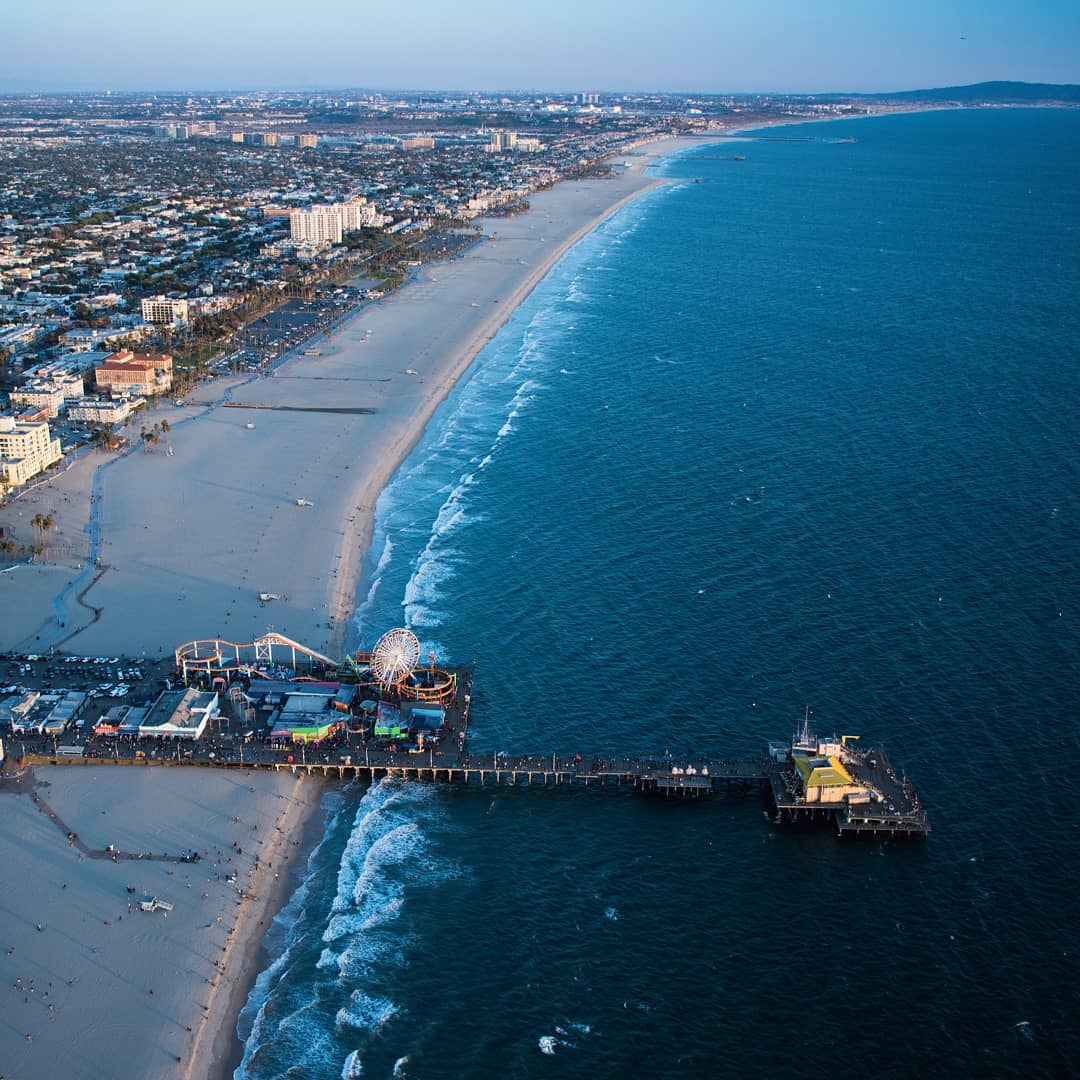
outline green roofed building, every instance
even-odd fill
[[[308,725],[289,725],[293,742],[313,742],[320,741],[326,738],[341,726],[340,721],[329,721]]]
[[[854,780],[838,757],[832,756],[820,756],[795,753],[792,760],[802,782],[805,801],[809,803],[840,803],[849,795],[857,795],[866,793],[866,788]]]

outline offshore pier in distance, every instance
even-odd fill
[[[22,707],[9,696],[12,752],[17,748],[22,764],[184,766],[223,769],[257,768],[372,781],[389,776],[451,784],[623,789],[668,798],[701,798],[726,790],[761,791],[779,824],[830,823],[840,836],[865,834],[909,838],[925,837],[931,828],[914,786],[895,771],[883,749],[856,746],[857,736],[819,740],[809,729],[809,714],[790,742],[771,742],[759,758],[731,759],[608,756],[583,760],[580,755],[471,753],[468,746],[472,669],[421,663],[419,643],[411,631],[399,628],[384,634],[371,652],[357,652],[339,663],[273,631],[246,645],[213,638],[185,643],[175,650],[175,680],[150,703],[109,708],[93,722],[74,715],[92,702],[69,689],[60,705],[44,711],[58,693],[35,695],[47,699],[36,707]]]

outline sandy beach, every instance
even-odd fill
[[[169,768],[74,767],[38,768],[33,775],[0,783],[5,828],[0,833],[0,860],[4,867],[3,913],[5,926],[0,950],[7,1004],[0,1026],[0,1071],[8,1077],[72,1076],[206,1077],[220,1070],[235,1041],[235,1019],[257,971],[258,946],[275,912],[296,883],[288,869],[295,864],[303,820],[318,809],[319,783],[287,774],[221,773]],[[172,911],[142,912],[137,904],[144,894],[172,903]],[[110,844],[123,854],[155,857],[112,859],[105,850]],[[90,854],[68,841],[67,831],[75,832]],[[197,863],[177,861],[194,850],[202,856]]]
[[[455,260],[423,267],[395,294],[361,311],[319,348],[319,357],[295,357],[269,377],[221,380],[199,387],[181,410],[169,402],[134,425],[169,419],[169,452],[91,453],[0,511],[0,522],[28,541],[33,514],[54,513],[48,560],[0,575],[0,650],[164,657],[183,641],[213,636],[248,643],[270,627],[336,657],[349,644],[348,627],[378,495],[421,435],[432,414],[478,353],[566,250],[618,207],[660,182],[644,174],[647,164],[699,140],[665,140],[630,152],[617,176],[566,182],[533,197],[527,214],[479,221],[486,238]],[[236,1060],[236,1019],[258,972],[266,929],[296,883],[282,865],[296,855],[304,821],[318,804],[320,784],[285,774],[238,775],[183,768],[102,768],[53,767],[0,785],[8,825],[0,836],[7,938],[0,943],[12,1002],[0,1027],[0,1072],[7,1076],[82,1076],[199,1077],[223,1075]],[[123,852],[201,852],[200,863],[94,858],[73,847],[46,807],[92,851],[113,844]],[[174,904],[172,912],[143,913],[128,906],[145,892]],[[237,885],[249,888],[255,899],[237,900]],[[260,591],[281,597],[263,604]]]
[[[564,182],[533,196],[527,214],[479,221],[487,237],[459,258],[421,268],[414,279],[383,301],[367,307],[319,347],[320,357],[297,356],[268,377],[218,381],[200,386],[183,410],[168,404],[136,424],[170,420],[169,452],[134,449],[123,456],[91,452],[61,475],[0,511],[0,521],[31,540],[28,522],[37,511],[56,515],[46,566],[19,566],[0,583],[19,615],[0,625],[0,649],[160,656],[189,639],[212,637],[247,643],[270,627],[333,655],[344,649],[362,558],[370,540],[375,500],[427,425],[432,413],[481,350],[567,248],[622,204],[659,182],[644,173],[656,158],[699,140],[670,140],[644,146],[624,156],[629,166],[613,177]],[[101,572],[90,564],[94,531],[101,536]],[[263,604],[260,591],[283,597]],[[353,413],[316,411],[330,408],[359,410]]]

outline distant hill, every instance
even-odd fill
[[[900,101],[1017,104],[1022,103],[1061,102],[1080,102],[1080,86],[1073,84],[1049,84],[1006,81],[991,81],[964,86],[905,91],[880,94],[861,95],[875,100]]]

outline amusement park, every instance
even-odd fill
[[[340,743],[345,736],[358,737],[374,749],[395,752],[429,751],[451,731],[463,743],[469,697],[466,690],[472,675],[467,669],[437,666],[433,652],[421,663],[421,646],[414,632],[396,627],[381,636],[371,651],[355,651],[339,662],[273,631],[245,645],[212,638],[188,642],[175,649],[176,674],[183,686],[217,694],[221,707],[243,722],[245,730],[261,737],[273,750],[287,749],[295,744]]]

